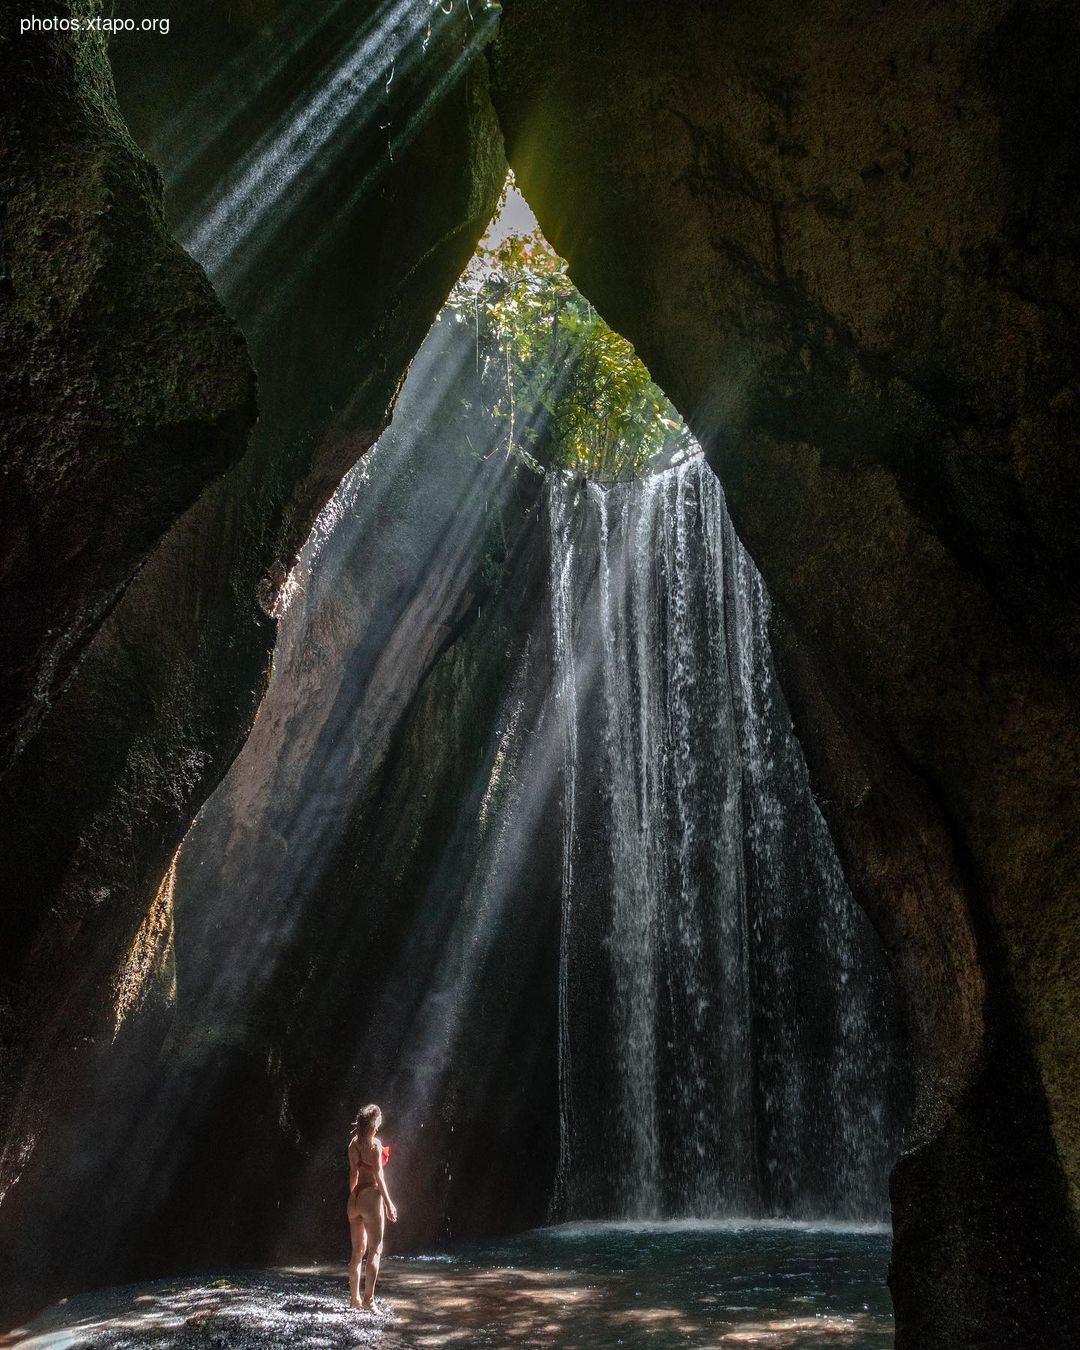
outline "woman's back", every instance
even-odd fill
[[[378,1138],[373,1136],[369,1143],[355,1135],[349,1141],[349,1150],[350,1172],[357,1175],[353,1188],[377,1187],[377,1169],[382,1150],[382,1146]]]

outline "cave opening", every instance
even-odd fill
[[[175,938],[174,1091],[214,1102],[172,1164],[194,1216],[227,1194],[250,1215],[268,1259],[324,1258],[336,1239],[346,1125],[361,1097],[381,1100],[397,1165],[398,1243],[416,1248],[518,1233],[553,1223],[581,1262],[581,1242],[698,1243],[720,1263],[848,1262],[886,1329],[887,1181],[903,1128],[907,1072],[899,1012],[881,944],[845,886],[771,665],[765,587],[730,524],[719,483],[682,420],[633,352],[578,293],[511,182],[493,224],[412,362],[389,428],[334,492],[276,600],[279,630],[270,683],[243,751],[196,819],[167,879]],[[233,1162],[254,1126],[272,1140],[279,1186],[270,1203]]]

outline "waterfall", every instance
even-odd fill
[[[550,585],[553,638],[553,667],[556,678],[556,696],[564,721],[562,768],[563,775],[560,890],[564,909],[560,935],[558,988],[559,1036],[559,1167],[556,1182],[556,1205],[564,1204],[568,1195],[568,1175],[572,1162],[572,1095],[571,1084],[572,1049],[569,1037],[569,989],[571,906],[574,887],[573,858],[576,812],[577,710],[571,585],[575,555],[570,529],[572,519],[567,496],[551,495],[548,500]]]
[[[701,456],[634,484],[578,484],[548,476],[553,684],[563,723],[562,920],[559,981],[561,1154],[556,1203],[560,1216],[754,1215],[876,1217],[887,1211],[885,1177],[894,1140],[889,1115],[888,991],[880,945],[847,890],[773,671],[768,639],[768,600],[760,577],[732,529],[719,483]]]

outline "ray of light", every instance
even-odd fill
[[[373,21],[362,29],[354,44],[300,94],[244,157],[236,171],[212,201],[198,211],[198,226],[181,240],[213,277],[223,274],[259,223],[273,216],[282,202],[296,189],[298,181],[347,122],[361,113],[372,116],[371,98],[385,90],[388,71],[420,32],[428,14],[422,0],[400,0],[379,10]]]
[[[313,6],[309,0],[293,0],[268,38],[261,34],[251,39],[195,97],[191,99],[150,136],[145,147],[150,158],[164,166],[166,182],[170,184],[182,178],[205,152],[247,113],[253,99],[258,99],[330,25],[353,0],[335,0],[327,6]],[[384,0],[385,9],[391,0]]]

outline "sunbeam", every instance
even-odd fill
[[[325,29],[337,29],[348,14],[337,4],[314,21],[295,15],[271,43],[254,42],[234,59],[231,77],[220,76],[166,131],[164,143],[174,195],[184,202],[178,221],[179,238],[229,296],[234,294],[255,266],[260,255],[280,237],[314,191],[340,166],[358,141],[380,141],[383,148],[359,174],[350,171],[348,186],[335,194],[332,206],[319,212],[304,249],[316,252],[354,216],[360,202],[411,143],[450,89],[455,86],[495,31],[496,8],[486,5],[462,27],[458,13],[429,0],[387,0],[344,42],[333,45],[326,59],[307,70]],[[235,148],[222,175],[207,174],[203,156],[222,137],[243,141],[249,120],[236,92],[247,87],[274,97],[294,65],[303,84],[238,154]],[[291,276],[286,270],[279,286],[267,287],[253,322],[284,302]],[[204,104],[218,110],[208,120]]]

